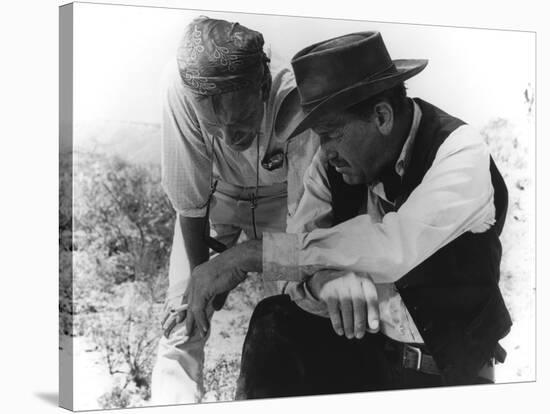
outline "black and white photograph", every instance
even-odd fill
[[[59,406],[72,410],[97,410],[463,386],[491,387],[536,381],[535,157],[536,153],[536,35],[534,31],[323,18],[77,2],[60,6],[59,245]]]

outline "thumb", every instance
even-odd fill
[[[363,279],[361,282],[363,292],[367,305],[367,318],[369,329],[367,330],[371,333],[375,333],[379,331],[380,325],[379,318],[380,320],[378,297],[376,287],[369,279]]]

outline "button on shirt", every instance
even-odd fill
[[[286,291],[304,310],[326,316],[326,307],[312,296],[304,282],[318,270],[329,268],[343,269],[369,275],[376,284],[379,300],[382,332],[393,339],[403,342],[423,342],[422,337],[395,287],[395,282],[439,249],[466,232],[485,232],[494,222],[493,190],[489,169],[489,152],[481,136],[470,126],[464,125],[452,132],[439,148],[433,163],[421,182],[397,211],[391,202],[386,199],[383,183],[377,183],[364,189],[368,192],[366,213],[332,227],[331,195],[326,174],[327,162],[322,149],[318,151],[304,178],[304,194],[296,212],[289,222],[286,233],[263,234],[263,277],[269,280],[287,280]],[[402,178],[411,161],[410,156],[422,114],[418,105],[414,103],[413,121],[399,158],[394,166],[397,173]]]

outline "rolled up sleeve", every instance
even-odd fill
[[[276,235],[264,245],[265,262],[267,271],[272,272],[271,277],[300,282],[321,269],[341,269],[370,274],[375,283],[393,283],[445,245],[468,231],[484,231],[494,223],[493,191],[489,169],[489,153],[481,137],[470,127],[465,126],[456,130],[441,146],[431,167],[426,174],[422,182],[412,193],[398,211],[386,214],[379,223],[368,214],[363,214],[330,228],[316,228],[312,230],[297,226],[299,233],[285,236]]]
[[[201,217],[205,215],[206,205],[210,187],[210,157],[196,117],[189,99],[185,94],[184,88],[177,72],[170,72],[163,84],[162,143],[161,153],[162,175],[162,185],[175,210],[184,217]]]
[[[280,280],[293,281],[301,281],[302,279],[299,270],[298,263],[298,238],[296,234],[286,233],[263,233],[263,277],[265,281],[276,281]]]

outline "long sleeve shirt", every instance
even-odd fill
[[[180,77],[175,63],[166,69],[163,82],[162,149],[161,153],[162,169],[162,185],[174,208],[181,215],[187,217],[204,217],[210,188],[211,173],[214,178],[239,187],[255,187],[257,178],[259,186],[266,186],[287,182],[287,166],[271,171],[258,167],[258,158],[262,158],[265,153],[285,149],[285,140],[274,133],[274,123],[281,103],[294,86],[294,79],[290,70],[281,67],[272,69],[273,81],[269,97],[265,104],[264,118],[259,138],[259,151],[255,145],[242,152],[236,151],[227,146],[221,139],[216,139],[216,130],[210,125],[201,121],[196,114],[192,94],[185,87]]]
[[[242,152],[234,151],[216,137],[217,130],[197,116],[194,97],[184,86],[174,60],[165,69],[162,82],[162,185],[175,210],[183,217],[203,217],[206,212],[206,204],[210,193],[211,175],[220,182],[218,186],[218,196],[224,183],[240,188],[254,188],[258,178],[258,185],[268,193],[279,188],[288,189],[288,211],[295,211],[298,197],[303,192],[301,178],[314,153],[317,138],[310,130],[303,133],[314,137],[303,137],[287,144],[286,137],[275,133],[277,117],[285,98],[295,86],[293,72],[276,62],[271,65],[272,85],[265,107],[261,133],[258,138],[259,148],[254,144],[247,150]],[[174,297],[183,294],[189,282],[189,264],[178,219],[175,225],[169,272],[169,294]],[[217,200],[217,224],[240,226],[243,221],[249,222],[249,217],[245,217],[234,204],[229,208],[224,201]],[[285,152],[285,163],[281,168],[271,171],[257,165],[258,159],[281,150]],[[256,210],[256,218],[260,231],[266,229],[262,224],[268,223],[272,226],[279,223],[278,219],[261,216],[267,211],[265,202],[270,199],[260,199],[261,208]],[[279,293],[275,283],[265,282],[266,293]],[[278,230],[284,230],[283,223]],[[211,210],[211,219],[215,216]]]
[[[381,318],[381,329],[386,335],[403,342],[423,342],[417,329],[394,285],[396,281],[448,243],[466,232],[484,232],[494,223],[493,189],[489,169],[489,152],[481,136],[470,126],[464,125],[453,131],[439,148],[432,164],[423,179],[397,211],[386,198],[382,182],[364,188],[368,192],[366,212],[331,228],[331,195],[326,174],[326,158],[320,148],[304,178],[304,193],[296,213],[289,222],[288,233],[263,234],[263,277],[269,280],[285,280],[289,282],[286,290],[305,310],[322,314],[322,309],[307,291],[307,286],[303,282],[320,269],[344,269],[369,275],[377,285]],[[395,167],[396,172],[402,177],[411,161],[410,154],[422,113],[415,102],[411,129]]]

